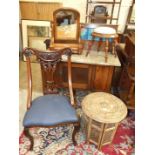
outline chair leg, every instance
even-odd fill
[[[77,125],[78,124],[74,125],[74,129],[72,135],[72,139],[74,146],[78,144],[77,143],[75,139],[75,136],[78,131],[79,131],[80,127],[80,123]]]
[[[32,151],[33,150],[34,140],[32,135],[30,134],[29,129],[30,128],[24,128],[24,132],[25,136],[29,139],[31,143],[30,146],[30,150]]]

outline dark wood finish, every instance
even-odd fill
[[[89,53],[93,44],[96,42],[93,38],[92,40],[82,40],[83,42],[83,47],[86,42],[88,44],[88,48],[86,54],[87,57]],[[117,33],[117,31],[118,25],[110,24],[96,24],[98,23],[94,24],[95,26],[94,25],[95,28],[100,27],[109,27],[115,29]],[[102,41],[102,37],[99,36],[100,40],[98,42],[97,50],[98,52],[102,44],[104,44],[103,48],[104,48],[103,50],[105,51],[105,46],[105,42]],[[87,27],[91,24],[81,24],[81,28]],[[109,49],[113,49],[111,47],[112,45],[111,43]],[[119,41],[119,36],[117,39],[118,43]]]
[[[93,10],[91,15],[90,18],[91,22],[94,23],[106,23],[108,18],[109,16],[109,20],[111,18],[109,15],[108,17],[107,7],[102,5],[97,5],[93,8],[95,9]]]
[[[121,0],[118,2],[114,0],[110,1],[99,1],[91,0],[87,0],[86,5],[86,23],[92,22],[97,22],[98,24],[98,21],[103,21],[104,24],[106,22],[104,21],[110,20],[110,24],[112,24],[112,21],[115,20],[118,25],[119,13],[120,13],[120,9],[122,1],[123,0]],[[94,10],[90,10],[92,7],[93,5],[95,9],[95,6],[100,5],[100,6],[103,5],[103,7],[105,3],[105,6],[109,5],[113,6],[112,7],[110,14],[107,9],[107,13],[109,14],[108,16],[100,17],[95,17],[94,14],[90,13]],[[114,17],[114,9],[116,5],[118,6],[117,17]],[[95,20],[96,18],[96,21]],[[100,20],[97,20],[98,19]]]
[[[126,37],[126,42],[125,51],[120,54],[120,59],[122,66],[122,70],[118,86],[118,94],[121,99],[127,103],[128,108],[134,108],[135,106],[135,49],[134,32]]]
[[[111,87],[111,83],[114,69],[114,66],[101,66],[103,67],[99,66],[96,66],[95,71],[94,79],[92,79],[93,87],[91,87],[95,90],[100,90],[108,92],[110,92]]]
[[[72,76],[73,88],[84,89],[88,89],[89,85],[89,83],[90,79],[89,79],[91,75],[92,69],[89,65],[85,64],[80,64],[72,63]],[[67,72],[66,63],[61,63],[62,75],[63,73],[62,84],[63,86],[67,86]]]
[[[119,85],[119,97],[124,101],[125,101],[129,109],[134,108],[135,106],[135,80],[134,76],[130,75],[129,71],[124,65],[123,71],[122,71],[120,80]]]
[[[74,126],[74,128],[72,136],[73,144],[76,145],[77,145],[77,141],[76,143],[75,138],[76,133],[80,130],[80,125],[76,126]]]
[[[28,138],[30,141],[31,142],[29,150],[33,150],[34,141],[33,137],[30,133],[29,128],[24,128],[24,133],[27,138],[28,136]]]
[[[88,55],[93,43],[94,43],[92,39],[92,41],[90,41],[79,39],[80,41],[79,40],[80,44],[79,48],[81,54],[81,52],[82,52],[84,48],[84,45],[87,41],[88,47],[86,56]],[[105,27],[103,26],[114,28],[117,32],[118,25],[112,24],[96,24],[95,23],[96,27],[101,27],[99,26]],[[52,49],[54,48],[52,44],[53,44],[51,40],[52,39],[46,39],[44,42],[46,46],[46,49]],[[80,23],[80,30],[83,28],[88,26],[90,24]],[[64,44],[61,43],[56,45],[60,47],[58,48],[66,46],[66,44]],[[70,44],[68,43],[67,45],[71,47],[73,47],[73,45],[77,46],[75,45],[77,44]],[[99,51],[100,46],[99,45],[97,51]],[[102,44],[102,42],[101,42],[98,44]],[[80,31],[79,33],[81,33]],[[53,23],[52,24],[53,26]]]
[[[85,89],[95,91],[101,91],[110,92],[111,87],[111,83],[113,75],[114,66],[106,66],[92,65],[86,64],[72,63],[72,80],[73,88],[78,89]],[[59,80],[59,83],[61,83],[63,87],[67,87],[67,69],[66,62],[62,62],[60,66],[59,74],[63,74],[63,76],[61,80]]]
[[[61,84],[59,87],[58,83],[55,82],[56,76],[54,76],[56,72],[58,64],[60,63],[62,55],[64,54],[67,55],[68,59],[67,64],[68,72],[67,77],[68,75],[68,84],[70,99],[70,104],[74,107],[75,105],[72,86],[72,82],[71,73],[72,75],[71,68],[71,56],[72,52],[70,48],[65,48],[58,51],[53,51],[49,52],[41,51],[34,49],[30,48],[26,48],[23,50],[23,54],[25,55],[27,62],[26,60],[27,65],[28,85],[28,91],[27,106],[28,110],[31,106],[32,98],[32,75],[31,70],[30,57],[34,55],[35,55],[37,59],[41,66],[42,75],[43,85],[43,90],[44,94],[53,94],[58,93],[58,88],[60,88]],[[65,125],[72,124],[74,125],[74,129],[72,137],[73,143],[76,144],[75,139],[75,135],[78,130],[80,125],[79,121],[77,122],[68,122],[60,123],[54,126],[49,126],[47,127],[52,127]],[[29,128],[35,127],[45,127],[43,126],[31,126],[28,128],[23,129],[25,133],[28,138],[30,139],[31,143],[30,149],[31,149],[32,151],[34,142],[32,136],[29,132]]]
[[[53,22],[51,22],[52,35],[51,39],[51,43],[49,48],[50,50],[55,49],[59,49],[67,47],[71,48],[74,53],[82,54],[82,45],[80,41],[80,13],[76,10],[71,8],[67,8],[63,7],[63,8],[58,9],[53,12]],[[66,27],[65,29],[63,28]],[[69,31],[71,32],[68,32]]]
[[[115,46],[118,42],[118,35],[116,34],[103,34],[94,32],[92,33],[93,39],[94,41],[95,39],[95,37],[99,37],[100,39],[99,43],[98,44],[97,50],[99,50],[100,47],[103,41],[102,42],[102,38],[105,38],[106,42],[105,40],[105,47],[104,45],[105,51],[105,62],[107,62],[108,58],[108,51],[110,51],[110,44],[109,39],[113,39],[112,48],[112,52],[116,58],[116,53]],[[91,47],[94,42],[93,40],[92,42],[90,42],[88,50],[86,54],[86,56],[89,54]]]
[[[59,88],[58,84],[56,84],[54,76],[54,74],[56,70],[57,64],[60,63],[61,59],[61,57],[63,54],[68,55],[68,63],[67,70],[68,68],[68,73],[67,77],[69,85],[70,95],[73,95],[72,88],[71,75],[71,62],[70,58],[72,53],[70,49],[68,48],[63,49],[63,50],[47,52],[41,51],[34,49],[30,48],[26,48],[23,53],[26,57],[27,66],[28,84],[28,103],[27,105],[28,109],[31,105],[32,95],[32,77],[30,61],[30,56],[35,55],[37,59],[40,63],[41,67],[43,84],[43,90],[44,94],[53,94],[58,93],[58,88]],[[73,106],[74,104],[73,96],[70,98],[72,99],[71,102]]]

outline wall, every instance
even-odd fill
[[[66,7],[71,7],[77,9],[80,13],[81,17],[80,20],[83,24],[85,22],[86,8],[86,1],[88,0],[20,0],[23,1],[29,1],[44,2],[59,2],[63,3],[63,6]],[[124,31],[126,21],[129,9],[130,4],[131,6],[132,0],[122,0],[121,8],[120,10],[120,14],[118,22],[119,25],[118,30],[121,33],[125,32]],[[117,12],[116,10],[118,9],[116,7],[115,12]],[[97,0],[100,1],[104,1],[102,0]],[[105,0],[108,1],[112,1],[110,0]]]

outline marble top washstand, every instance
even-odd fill
[[[82,54],[80,55],[76,54],[72,54],[71,59],[72,62],[74,63],[78,63],[87,64],[94,65],[109,66],[119,66],[117,67],[121,66],[121,64],[119,60],[118,56],[114,57],[115,56],[110,53],[108,53],[108,60],[106,63],[104,57],[105,56],[105,52],[101,51],[97,52],[98,51],[91,51],[89,55],[86,58],[86,50],[83,50]],[[63,60],[64,62],[67,60],[67,56],[64,55],[62,58],[62,62]]]

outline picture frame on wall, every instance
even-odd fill
[[[22,36],[23,48],[27,47],[36,48],[40,50],[41,50],[45,51],[46,49],[46,44],[43,42],[47,39],[51,38],[51,34],[50,21],[43,21],[27,20],[22,20]],[[23,57],[24,62],[25,61],[25,57]]]

